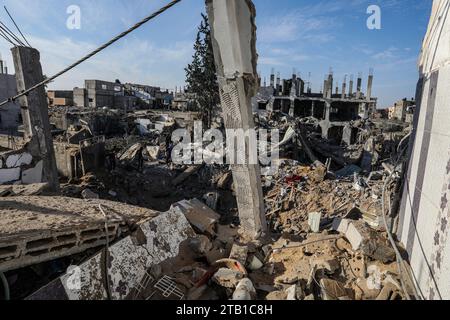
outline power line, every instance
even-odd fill
[[[22,46],[26,46],[5,24],[1,21],[0,22],[0,28],[5,32],[20,45]]]
[[[4,6],[4,8],[6,12],[10,18],[21,35],[25,41],[28,45],[30,48],[31,46],[24,35],[23,34],[18,26],[12,16],[9,12],[6,6]]]
[[[1,103],[0,102],[0,107],[5,105],[10,102],[30,93],[38,88],[47,84],[81,64],[121,39],[137,29],[146,23],[155,18],[161,14],[181,1],[182,0],[174,0],[163,7],[149,16],[145,18],[139,22],[129,29],[123,32],[114,38],[71,65],[58,73],[47,79],[16,95]]]

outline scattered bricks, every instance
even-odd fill
[[[220,268],[212,278],[215,283],[225,288],[235,289],[238,285],[240,281],[244,278],[244,274],[240,272],[229,269],[224,268]]]

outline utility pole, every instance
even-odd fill
[[[48,105],[44,85],[19,98],[20,102],[25,133],[24,140],[28,141],[27,148],[34,159],[39,159],[43,161],[43,171],[42,182],[47,182],[51,191],[59,191],[59,185],[58,175],[48,112]],[[22,92],[31,87],[44,80],[40,59],[40,55],[39,51],[33,48],[17,46],[12,49],[13,56],[16,73],[16,78],[18,93]]]
[[[226,129],[239,130],[254,130],[255,127],[251,105],[251,98],[256,94],[258,87],[256,41],[256,29],[255,22],[256,10],[251,0],[206,0],[207,9],[211,27],[211,32],[222,106]],[[250,164],[242,165],[232,165],[233,175],[237,198],[241,227],[245,235],[255,240],[265,235],[267,231],[261,180],[261,172],[259,164]],[[246,143],[246,159],[248,159],[248,149],[250,143]]]

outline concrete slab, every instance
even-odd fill
[[[179,255],[181,244],[196,235],[183,214],[174,210],[171,210],[139,225],[146,239],[146,244],[135,244],[131,236],[124,239],[109,248],[109,261],[106,272],[104,260],[106,256],[104,252],[99,253],[81,265],[73,268],[66,274],[30,296],[27,300],[46,300],[50,299],[63,300],[103,300],[108,298],[106,286],[106,274],[108,274],[112,300],[122,300],[129,299],[133,291],[138,288],[149,269]]]
[[[72,255],[93,248],[106,245],[105,219],[98,207],[100,203],[108,218],[108,233],[111,242],[130,231],[130,228],[138,223],[154,217],[159,213],[149,210],[109,201],[99,200],[87,201],[80,199],[57,197],[21,196],[23,197],[0,198],[0,271],[7,271],[66,256]]]

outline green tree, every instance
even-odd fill
[[[197,104],[198,108],[202,115],[203,121],[207,127],[211,126],[214,108],[220,103],[219,90],[217,79],[211,36],[211,31],[207,15],[202,14],[203,19],[198,29],[197,37],[194,46],[193,62],[185,68],[186,74],[186,82],[188,92],[195,94]]]

